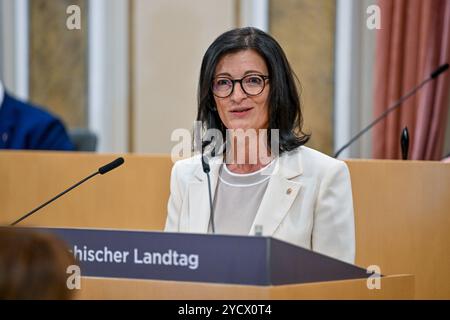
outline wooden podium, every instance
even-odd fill
[[[397,298],[450,299],[450,237],[448,233],[450,229],[450,164],[431,162],[373,161],[347,161],[351,174],[355,211],[356,233],[356,265],[364,267],[377,264],[385,276],[382,290],[367,290],[366,279],[270,287],[230,285],[146,280],[120,280],[89,278],[83,279],[83,289],[80,293],[81,298],[121,298],[128,292],[127,298],[154,298],[156,293],[161,298],[256,298],[368,298]],[[126,162],[124,166],[108,175],[99,177],[62,198],[26,221],[23,225],[78,228],[99,228],[127,230],[162,230],[165,222],[167,201],[169,194],[169,180],[172,164],[169,156],[125,155]],[[97,155],[93,154],[14,152],[2,151],[0,155],[0,224],[7,224],[92,172],[105,163],[114,159],[118,155]],[[414,276],[397,276],[409,273]]]
[[[187,300],[196,299],[258,300],[275,299],[412,299],[414,295],[414,277],[410,275],[382,276],[377,279],[380,285],[378,289],[368,285],[373,283],[364,269],[276,239],[266,237],[193,234],[136,231],[77,229],[61,229],[49,228],[40,231],[55,234],[66,242],[78,261],[83,277],[81,289],[76,298],[83,299],[179,299]]]
[[[269,286],[255,286],[220,284],[185,282],[142,280],[133,280],[90,278],[83,278],[80,292],[76,295],[76,299],[120,299],[183,300],[270,300],[279,299],[283,300],[298,299],[341,300],[402,299],[414,299],[414,275],[396,275],[383,278],[381,290],[367,290],[367,279],[323,282],[308,284]]]

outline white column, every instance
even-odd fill
[[[335,50],[335,85],[334,128],[334,150],[336,151],[350,140],[352,132],[352,125],[351,121],[352,113],[352,106],[355,99],[352,95],[354,92],[353,83],[354,85],[354,68],[352,67],[355,57],[354,34],[355,30],[354,17],[354,2],[351,0],[338,0],[336,8],[336,37],[335,41],[336,45]],[[348,158],[350,155],[350,147],[341,153],[340,158]]]
[[[128,17],[129,11],[128,0],[90,0],[89,5],[89,28],[88,32],[89,40],[88,52],[89,58],[89,96],[88,100],[89,116],[89,128],[96,133],[99,139],[98,152],[128,152],[129,122],[129,68]]]
[[[258,28],[264,31],[268,32],[269,26],[269,0],[241,0],[240,5],[240,22],[242,27],[246,27],[249,26]]]
[[[0,29],[2,33],[1,37],[2,41],[1,53],[2,63],[3,81],[6,88],[16,96],[27,101],[29,94],[29,33],[28,29],[29,25],[29,11],[28,0],[0,0],[1,4]]]
[[[375,40],[375,31],[367,29],[366,22],[366,8],[376,0],[338,0],[336,10],[335,69],[334,146],[335,152],[339,149],[372,120],[373,91],[372,87]],[[341,153],[340,158],[371,158],[371,132],[369,131],[345,151]]]

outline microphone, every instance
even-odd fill
[[[103,175],[115,169],[120,166],[124,163],[124,159],[121,157],[98,169],[98,172],[95,174],[99,174]]]
[[[208,187],[209,196],[210,212],[210,217],[212,233],[215,234],[214,212],[213,206],[212,195],[210,177],[210,168],[209,161],[205,155],[204,154],[204,145],[202,146],[202,150],[201,159],[203,172],[207,175]]]
[[[401,146],[402,156],[402,160],[406,160],[408,159],[409,143],[410,139],[409,138],[409,132],[407,126],[403,129],[401,136]]]
[[[449,68],[449,64],[447,63],[440,66],[430,74],[430,76],[405,95],[403,96],[371,123],[357,134],[347,143],[342,147],[335,153],[334,157],[337,158],[340,154],[343,151],[347,148],[355,141],[379,122],[385,118],[390,113],[399,107],[406,100],[412,96],[418,91],[427,83],[435,79]]]
[[[440,74],[444,72],[449,68],[449,64],[447,63],[442,65],[433,72],[432,72],[430,77],[433,79],[434,79],[440,75]]]
[[[98,171],[90,175],[71,187],[67,189],[50,200],[36,208],[31,211],[11,224],[10,226],[14,226],[43,208],[59,198],[92,178],[98,174],[103,175],[115,169],[120,166],[124,163],[124,159],[121,157],[98,169]]]

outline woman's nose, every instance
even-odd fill
[[[238,102],[248,97],[247,96],[247,95],[242,88],[242,85],[239,83],[235,83],[234,89],[232,95],[230,96],[233,101]]]

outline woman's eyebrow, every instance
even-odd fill
[[[250,74],[263,74],[263,72],[255,70],[249,70],[244,73],[244,76]],[[224,72],[219,74],[218,74],[214,77],[219,77],[223,76],[232,77],[231,74],[227,73],[228,72]]]
[[[255,70],[249,70],[245,72],[244,75],[251,74],[256,74],[254,73],[259,74],[263,74],[263,72]]]
[[[228,73],[221,73],[219,74],[218,74],[214,77],[226,76],[230,77],[232,76]]]

